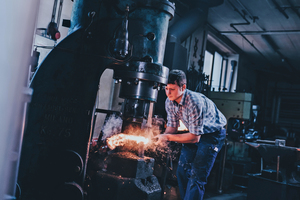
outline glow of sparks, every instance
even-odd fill
[[[107,138],[107,145],[111,150],[115,149],[118,146],[123,146],[129,141],[134,141],[138,144],[142,142],[142,143],[147,144],[149,141],[149,139],[141,136],[138,136],[125,134],[120,133],[122,134],[118,134],[111,137]]]

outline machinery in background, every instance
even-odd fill
[[[20,163],[18,180],[21,190],[21,200],[63,200],[67,199],[80,200],[91,198],[86,191],[86,171],[91,138],[92,137],[95,112],[95,104],[100,76],[107,67],[115,70],[114,78],[122,83],[120,95],[125,101],[122,116],[125,123],[123,129],[130,123],[143,129],[147,123],[151,103],[156,101],[158,90],[167,83],[168,73],[168,68],[162,65],[163,60],[169,20],[173,17],[175,7],[173,3],[167,0],[160,0],[142,1],[138,0],[112,1],[108,0],[100,1],[91,1],[77,0],[74,4],[71,22],[70,34],[51,51],[35,73],[30,86],[34,90],[27,117],[27,125],[24,135]],[[114,192],[109,194],[122,194],[122,190],[128,190],[131,195],[130,199],[157,199],[154,194],[158,192],[160,187],[151,174],[152,158],[142,160],[136,157],[132,159],[128,156],[122,154],[119,158],[113,157],[113,162],[123,166],[125,162],[142,163],[150,169],[143,176],[127,177],[132,179],[124,185],[120,175],[127,176],[126,174],[111,174],[103,178],[103,174],[95,173],[93,179],[104,183],[109,178],[113,185]],[[140,181],[143,188],[157,188],[146,195],[136,187],[130,188],[132,181]],[[96,191],[100,188],[92,188]],[[111,199],[117,199],[114,195]],[[105,196],[102,191],[101,195]]]
[[[249,128],[249,123],[250,123],[248,119],[234,118],[229,118],[227,124],[227,128],[228,138],[232,141],[243,141],[245,140],[245,136]]]
[[[228,121],[229,118],[250,119],[251,117],[252,95],[251,93],[241,93],[221,92],[217,92],[209,91],[207,95],[216,105],[220,111],[224,114]]]
[[[255,129],[255,125],[254,121],[251,121],[247,119],[233,118],[229,118],[228,122],[227,123],[227,128],[228,138],[233,141],[239,141],[243,142],[248,141],[252,141],[260,138],[261,137],[258,130]]]
[[[261,138],[261,136],[257,127],[257,116],[260,109],[259,105],[252,105],[252,93],[239,93],[221,92],[217,92],[209,91],[207,96],[212,99],[218,108],[225,116],[227,120],[227,127],[228,139],[234,141],[243,141],[247,140],[250,141]]]
[[[252,105],[252,94],[248,93],[238,93],[220,92],[216,92],[210,91],[207,96],[212,99],[220,111],[224,114],[227,119],[227,134],[226,165],[225,165],[232,174],[231,182],[234,187],[243,188],[248,188],[248,180],[249,178],[248,173],[256,173],[260,172],[260,158],[259,154],[248,146],[244,141],[253,141],[260,138],[260,134],[256,126],[257,120],[257,114],[259,110],[259,105]]]
[[[251,105],[251,94],[243,93],[238,93],[234,94],[230,93],[211,92],[209,94],[218,107],[225,115],[228,120],[227,127],[228,140],[226,160],[227,164],[232,166],[233,171],[232,182],[233,186],[247,189],[247,197],[249,200],[264,199],[300,199],[300,159],[299,148],[285,146],[285,140],[279,139],[269,140],[261,139],[263,134],[257,124],[258,113],[260,108],[256,105]]]
[[[260,155],[262,159],[261,169],[261,173],[255,173],[249,174],[247,197],[250,200],[279,199],[279,200],[294,199],[300,199],[300,148],[292,147],[285,146],[285,140],[266,141],[268,140],[259,140],[255,142],[246,142],[246,144],[257,151]]]

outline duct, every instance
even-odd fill
[[[212,7],[220,5],[225,1],[223,0],[216,0],[212,1],[204,0],[194,0],[190,1],[190,8],[191,8],[185,16],[177,22],[170,27],[168,31],[168,42],[176,42],[181,43],[198,28],[203,22],[203,20],[206,20],[209,7]]]
[[[189,11],[187,15],[169,28],[168,37],[168,41],[171,42],[175,42],[180,43],[182,42],[197,29],[202,22],[203,15],[207,14],[207,9],[209,8],[205,5],[203,5],[203,8],[195,8]]]
[[[192,0],[187,2],[190,8],[186,15],[180,19],[171,26],[169,28],[168,32],[168,36],[166,48],[166,54],[164,60],[164,65],[168,66],[171,69],[180,69],[186,72],[188,60],[187,56],[187,49],[180,44],[189,37],[197,28],[202,27],[203,31],[206,23],[208,12],[209,7],[213,7],[222,4],[225,0],[215,0],[211,1],[205,0]],[[203,47],[205,47],[206,35],[207,34],[203,34],[203,39],[202,52],[203,54]],[[161,106],[162,108],[165,106]]]

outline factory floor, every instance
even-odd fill
[[[206,192],[204,196],[204,200],[246,200],[247,198],[247,191],[243,189],[244,190],[235,189],[231,189],[227,191],[222,193],[223,194],[216,193],[218,192],[206,191]],[[169,186],[167,185],[165,189],[164,196],[163,200],[181,200],[180,197],[179,191],[177,186]]]

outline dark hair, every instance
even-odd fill
[[[169,74],[168,80],[168,84],[176,84],[180,87],[182,87],[185,83],[186,85],[186,76],[184,72],[182,70],[174,69],[175,70],[171,70]]]

